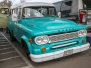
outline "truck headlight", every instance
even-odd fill
[[[87,34],[87,30],[81,30],[79,31],[78,32],[78,36],[81,37],[88,35]]]
[[[39,36],[35,38],[35,43],[38,45],[45,44],[49,42],[49,38],[46,34],[45,36]]]

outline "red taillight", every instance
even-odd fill
[[[87,12],[85,11],[80,11],[80,16],[79,14],[80,18],[80,23],[85,23],[86,22],[86,18]]]

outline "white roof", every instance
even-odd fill
[[[13,9],[17,7],[24,8],[22,7],[34,6],[55,6],[53,4],[49,3],[37,2],[23,2],[25,3],[20,3],[10,7],[12,8],[10,9]]]

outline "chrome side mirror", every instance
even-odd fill
[[[18,21],[18,17],[17,14],[12,14],[12,21]]]
[[[61,18],[61,12],[58,12],[58,17]]]

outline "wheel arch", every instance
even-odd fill
[[[28,38],[26,36],[22,36],[21,39],[21,43],[20,41],[21,47],[25,48],[24,47],[23,43],[24,44],[27,44],[25,45],[29,48],[28,49],[30,52],[31,54],[32,50],[31,47],[31,43],[29,43]]]

